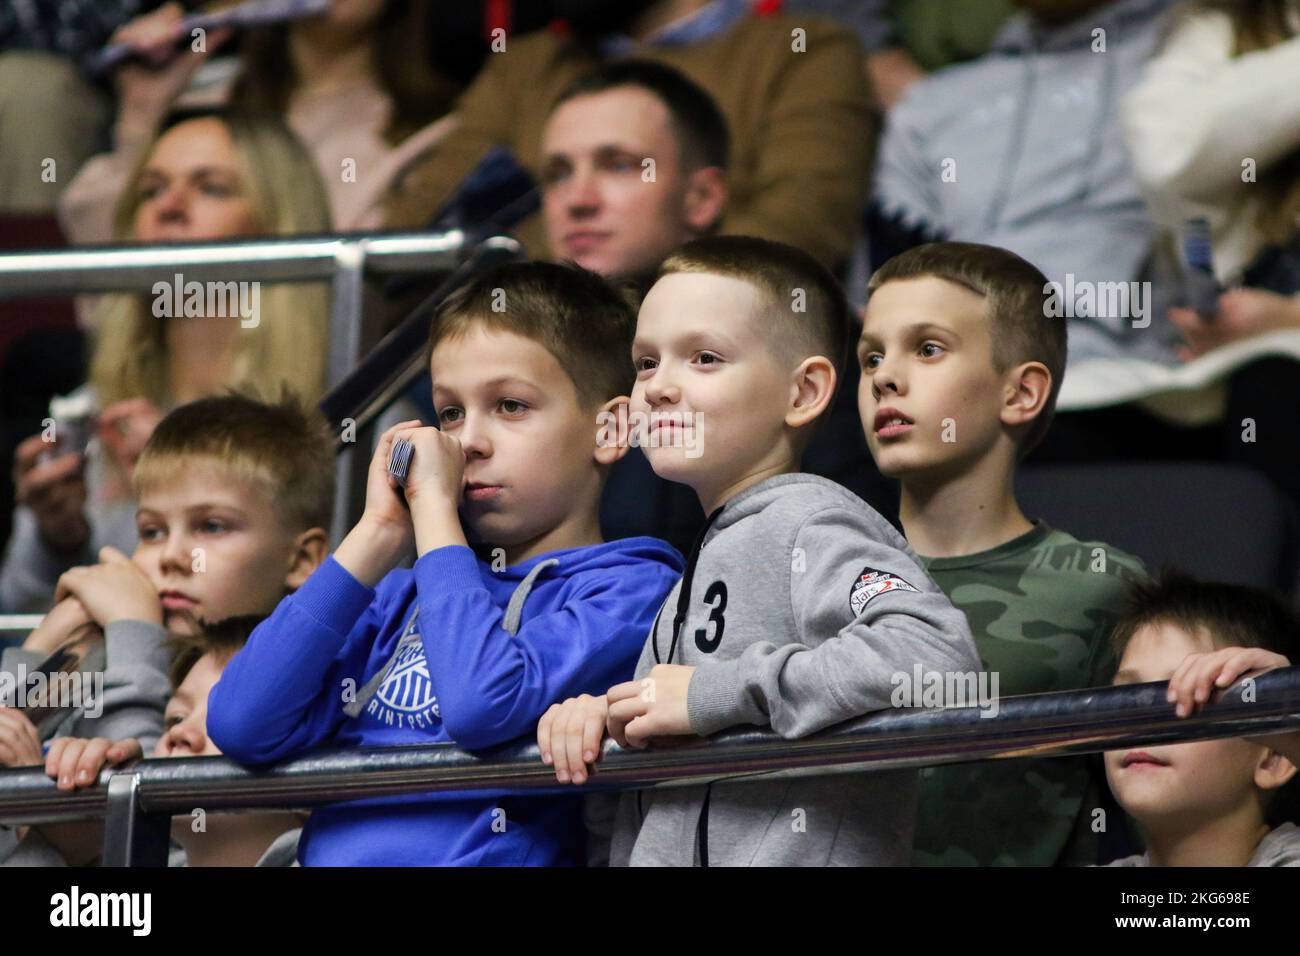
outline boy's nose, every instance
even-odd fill
[[[652,406],[664,404],[675,404],[680,401],[681,396],[680,389],[671,375],[660,366],[646,384],[645,393],[647,402]]]
[[[883,362],[871,373],[871,379],[873,394],[878,398],[887,393],[894,394],[901,394],[902,388],[901,378],[896,367],[892,364],[888,365]]]
[[[486,425],[480,421],[467,419],[464,426],[459,430],[456,436],[459,440],[467,458],[471,457],[479,459],[489,457],[492,452],[492,445],[488,435]]]
[[[170,535],[162,551],[160,562],[162,569],[187,573],[191,570],[191,552],[188,539],[181,535]]]

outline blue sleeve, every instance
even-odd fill
[[[653,563],[574,579],[569,597],[559,609],[532,617],[512,636],[502,628],[504,613],[483,583],[478,563],[470,548],[451,546],[427,552],[414,567],[422,623],[438,621],[437,630],[421,627],[427,662],[446,732],[462,747],[473,750],[494,746],[532,732],[544,711],[553,703],[584,693],[603,694],[611,685],[632,678],[635,665],[657,609],[678,575],[671,568]]]
[[[237,762],[252,764],[269,763],[293,757],[330,740],[344,718],[343,680],[350,677],[359,680],[382,621],[375,600],[375,591],[359,582],[331,556],[294,594],[282,600],[275,612],[254,630],[246,646],[233,657],[209,696],[207,733],[222,752]]]

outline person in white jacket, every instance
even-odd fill
[[[1154,219],[1164,228],[1178,232],[1190,218],[1205,218],[1210,224],[1215,276],[1227,288],[1213,322],[1204,322],[1188,309],[1172,309],[1170,319],[1183,330],[1186,341],[1180,355],[1187,360],[1237,340],[1267,332],[1300,329],[1300,298],[1256,288],[1237,288],[1247,268],[1267,244],[1287,242],[1300,228],[1300,29],[1300,3],[1295,0],[1250,0],[1233,4],[1198,2],[1179,9],[1168,36],[1138,83],[1122,102],[1122,118],[1134,170]]]

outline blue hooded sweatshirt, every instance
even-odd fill
[[[583,693],[598,694],[631,677],[656,613],[683,570],[679,552],[654,538],[640,537],[543,554],[516,566],[496,570],[464,546],[450,546],[428,552],[410,569],[396,569],[371,590],[330,557],[296,593],[284,600],[229,663],[209,699],[207,733],[225,755],[243,764],[261,765],[296,757],[322,745],[368,747],[452,742],[471,750],[493,747],[532,733],[549,705]],[[439,793],[378,798],[317,808],[305,825],[299,853],[303,865],[560,865],[580,862],[584,835],[580,798]]]

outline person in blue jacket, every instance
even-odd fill
[[[617,423],[635,376],[630,357],[636,318],[629,303],[601,277],[573,265],[511,263],[481,274],[453,293],[435,313],[430,340],[432,398],[441,428],[405,421],[382,434],[369,469],[364,514],[331,557],[253,633],[210,694],[208,732],[222,752],[245,765],[266,765],[327,745],[367,747],[448,741],[475,751],[530,734],[550,704],[630,678],[654,616],[683,569],[679,553],[658,539],[643,537],[603,542],[597,510],[608,468],[628,450]],[[564,865],[581,861],[584,837],[580,803],[570,796],[443,793],[367,799],[316,809],[305,826],[298,854],[303,865]],[[403,487],[388,471],[393,445],[402,438],[413,446]],[[417,558],[411,570],[396,567],[413,545]]]

